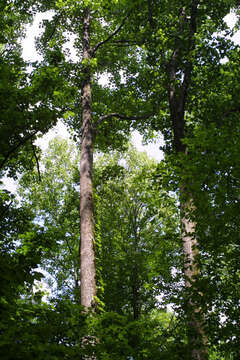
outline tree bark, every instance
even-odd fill
[[[194,200],[186,184],[180,184],[180,191],[181,223],[181,235],[183,247],[184,259],[184,265],[185,285],[190,297],[187,302],[186,312],[188,320],[188,341],[189,345],[190,359],[195,360],[208,360],[207,339],[203,327],[204,318],[200,306],[191,300],[192,295],[196,294],[196,290],[193,286],[194,282],[199,274],[199,269],[196,261],[196,257],[198,253],[198,244],[195,233],[196,224],[191,219],[191,214],[194,209]],[[170,110],[173,127],[174,139],[173,144],[176,153],[184,153],[189,157],[186,145],[182,141],[185,134],[186,127],[185,120],[184,111],[178,112],[176,109],[180,107],[184,109],[186,106],[179,106],[180,101],[175,92],[170,93]]]
[[[133,319],[136,320],[138,319],[140,315],[139,297],[139,287],[138,276],[138,272],[137,268],[136,259],[134,259],[133,262],[132,272],[131,276],[131,280],[132,284],[131,283],[132,291],[132,303],[133,315]]]
[[[195,298],[203,295],[194,288],[194,283],[200,274],[199,268],[196,261],[196,258],[199,253],[198,248],[198,243],[195,234],[196,223],[191,218],[191,212],[194,211],[194,207],[193,198],[188,194],[185,186],[182,186],[180,190],[180,196],[182,199],[180,200],[181,212],[181,234],[183,246],[184,258],[184,266],[185,284],[186,288],[190,290],[190,296],[187,302],[187,312],[186,310],[188,321],[188,338],[190,358],[194,360],[208,360],[207,339],[203,327],[204,318],[203,316],[201,307],[192,298],[193,294]]]
[[[187,200],[181,200],[180,207],[181,205],[181,221],[182,237],[184,256],[184,272],[186,279],[186,287],[191,287],[192,282],[194,281],[194,277],[199,274],[199,270],[195,261],[196,256],[198,253],[197,245],[197,241],[195,237],[195,229],[196,225],[190,218],[190,212],[194,209],[193,200],[191,199],[186,199],[187,194],[186,193],[186,188],[182,185],[181,190],[181,196]]]
[[[192,219],[191,213],[194,209],[194,197],[187,185],[180,182],[180,195],[181,217],[181,234],[183,246],[184,258],[184,266],[185,284],[189,298],[186,305],[187,305],[186,313],[188,321],[187,325],[188,329],[189,357],[193,360],[208,360],[207,339],[203,326],[203,316],[201,308],[192,298],[195,292],[194,283],[199,274],[199,269],[196,261],[196,257],[198,253],[198,245],[195,233],[196,225]],[[168,67],[169,79],[169,100],[170,114],[173,131],[173,148],[176,154],[182,153],[189,157],[187,146],[182,142],[187,132],[185,117],[186,104],[193,68],[191,57],[182,70],[183,80],[180,84],[177,80],[177,74],[180,69],[178,64],[181,63],[182,50],[176,42],[176,47],[172,54]],[[188,48],[189,55],[195,48],[195,34],[197,30],[197,13],[199,0],[191,0],[191,10],[190,23],[187,19],[184,7],[181,18],[181,22],[182,29],[189,27]],[[201,296],[200,292],[198,295]]]
[[[92,114],[91,80],[91,73],[90,62],[91,58],[90,35],[90,13],[89,8],[86,8],[84,12],[83,25],[83,60],[84,76],[82,88],[82,134],[81,145],[80,168],[80,225],[81,247],[80,257],[81,263],[81,304],[87,310],[94,307],[94,303],[96,294],[96,276],[95,261],[94,238],[93,200],[93,182],[92,178],[93,168],[93,137]]]
[[[199,269],[196,261],[196,257],[198,253],[198,244],[195,233],[196,224],[191,219],[191,214],[194,209],[194,200],[187,186],[180,184],[180,191],[181,223],[181,235],[183,247],[184,259],[184,265],[185,285],[190,297],[187,302],[186,312],[188,320],[187,324],[188,328],[188,340],[190,356],[190,359],[195,360],[208,360],[207,339],[203,327],[204,318],[200,307],[190,299],[195,292],[196,294],[196,289],[194,289],[193,284],[199,274]],[[185,120],[184,111],[180,112],[176,111],[177,108],[185,108],[185,106],[179,106],[180,101],[175,92],[173,91],[170,97],[170,110],[173,127],[174,139],[173,144],[176,153],[184,153],[188,156],[187,146],[182,141],[185,134],[186,127]]]
[[[139,297],[140,285],[139,273],[138,262],[139,244],[140,238],[139,240],[138,225],[138,205],[133,204],[132,212],[131,217],[131,223],[133,239],[134,243],[132,264],[131,283],[132,295],[132,302],[133,318],[134,320],[138,320],[140,315],[141,309],[140,301]]]

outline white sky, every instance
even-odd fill
[[[41,34],[43,30],[40,26],[40,22],[44,19],[51,19],[52,15],[50,11],[46,13],[40,14],[36,14],[36,15],[32,24],[27,26],[26,29],[26,37],[21,41],[23,51],[22,52],[23,57],[25,61],[33,61],[31,62],[37,61],[42,59],[42,58],[37,52],[35,46],[35,38]]]

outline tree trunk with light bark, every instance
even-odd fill
[[[90,35],[90,12],[87,7],[84,12],[83,25],[83,76],[84,76],[82,88],[82,134],[81,145],[80,168],[80,225],[81,247],[80,257],[81,259],[81,304],[87,310],[94,307],[94,303],[96,294],[96,276],[95,261],[94,238],[93,200],[93,182],[92,178],[93,170],[93,139],[92,112],[91,79],[91,75],[90,62],[91,58]]]
[[[187,290],[189,290],[189,297],[186,304],[186,313],[188,321],[187,323],[188,327],[188,338],[190,358],[194,360],[208,360],[207,339],[204,329],[204,315],[202,312],[201,306],[195,301],[200,298],[203,294],[198,291],[194,286],[194,283],[200,275],[199,268],[197,262],[197,256],[199,255],[198,244],[195,233],[196,224],[192,219],[192,213],[195,209],[192,195],[187,194],[186,186],[182,186],[180,190],[181,202],[180,200],[181,212],[181,234],[183,246],[184,260],[184,265],[185,285]]]
[[[181,235],[183,247],[184,259],[184,268],[185,284],[187,291],[190,296],[187,302],[186,312],[188,320],[188,341],[189,345],[190,359],[195,360],[208,360],[207,339],[203,327],[204,317],[199,306],[195,302],[191,300],[192,296],[196,295],[196,290],[193,285],[199,274],[199,269],[197,264],[198,244],[195,234],[196,225],[192,219],[192,213],[194,209],[194,199],[186,185],[180,185],[180,196],[181,218]],[[187,156],[189,156],[186,146],[183,142],[183,138],[185,137],[185,127],[184,104],[178,104],[181,100],[176,97],[175,90],[170,93],[170,105],[171,117],[174,131],[174,148],[176,153],[183,153]]]

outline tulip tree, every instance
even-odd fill
[[[117,48],[118,37],[126,22],[133,5],[128,5],[124,2],[104,2],[76,1],[58,1],[41,5],[40,10],[54,10],[53,19],[46,24],[46,30],[42,38],[40,45],[45,54],[45,58],[48,65],[58,62],[58,67],[65,65],[69,72],[69,86],[73,86],[75,91],[75,99],[72,103],[65,103],[66,117],[70,114],[70,124],[73,119],[75,127],[80,134],[81,144],[80,167],[80,213],[81,259],[81,303],[86,309],[94,308],[96,293],[96,278],[94,242],[93,195],[93,161],[94,139],[100,135],[100,142],[107,144],[113,130],[119,128],[126,133],[130,126],[131,120],[148,118],[150,115],[141,104],[141,113],[125,111],[124,103],[115,111],[114,103],[110,104],[109,98],[105,105],[101,99],[105,98],[107,93],[111,94],[112,90],[101,89],[96,81],[96,76],[104,72],[113,73],[113,77],[119,78],[119,62],[126,58],[128,54],[126,48]],[[74,63],[70,58],[68,62],[63,46],[69,34],[75,37],[74,46],[77,53],[77,59]],[[114,146],[115,138],[110,145]],[[108,130],[111,123],[112,131]],[[102,126],[107,134],[103,133]]]

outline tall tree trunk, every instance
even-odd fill
[[[204,331],[203,322],[204,317],[201,310],[201,307],[192,300],[192,296],[196,295],[196,290],[194,286],[194,282],[199,274],[199,270],[196,259],[198,252],[198,243],[195,234],[196,225],[192,220],[191,214],[194,209],[194,199],[186,184],[180,186],[181,227],[181,235],[183,247],[184,259],[184,265],[185,285],[189,295],[189,298],[187,302],[186,313],[188,321],[187,323],[188,329],[188,339],[190,359],[195,360],[208,360],[207,338]],[[177,99],[174,96],[174,102],[171,102],[171,96],[170,98],[170,109],[175,109],[171,112],[174,134],[174,148],[177,153],[184,153],[188,156],[186,145],[182,141],[185,135],[185,121],[184,112],[177,112],[176,110],[178,103]],[[201,296],[200,293],[197,295]]]
[[[188,327],[188,341],[189,345],[190,359],[195,360],[208,360],[207,339],[203,327],[203,321],[204,317],[200,306],[190,299],[195,295],[196,297],[196,290],[194,286],[194,283],[199,274],[199,270],[196,259],[198,252],[198,243],[195,234],[196,225],[192,219],[192,213],[194,209],[194,199],[186,184],[180,186],[180,196],[181,218],[181,235],[183,247],[184,259],[184,265],[185,285],[189,295],[189,298],[187,302],[186,312],[188,321],[187,325]],[[176,153],[185,153],[188,157],[186,145],[182,142],[185,132],[185,122],[184,113],[179,115],[174,109],[171,114],[174,132],[174,146]],[[174,101],[174,105],[175,107],[178,101]],[[197,295],[201,296],[200,293]]]
[[[188,329],[189,336],[188,337],[190,356],[192,360],[208,360],[207,339],[203,327],[203,315],[201,309],[197,304],[193,302],[191,298],[195,291],[194,286],[194,282],[199,273],[196,257],[198,253],[198,245],[195,233],[196,224],[191,219],[191,214],[194,208],[194,200],[190,190],[187,185],[182,183],[180,186],[181,223],[182,238],[184,257],[184,273],[186,280],[185,284],[190,297],[187,303]],[[168,67],[169,75],[169,101],[170,113],[173,130],[173,147],[176,153],[182,153],[188,156],[188,150],[183,140],[186,135],[186,130],[185,111],[189,88],[191,81],[193,66],[191,60],[187,62],[182,71],[183,75],[183,80],[180,85],[177,80],[177,74],[179,70],[179,64],[181,63],[182,51],[181,47],[176,42],[176,47],[172,54]],[[182,9],[181,23],[182,31],[189,26],[189,36],[188,40],[189,46],[189,54],[191,54],[195,48],[195,34],[197,30],[197,15],[199,0],[191,0],[191,14],[189,22],[186,16],[185,8]]]
[[[83,57],[84,77],[82,89],[82,137],[81,146],[80,169],[80,219],[81,253],[81,303],[85,308],[87,310],[94,307],[94,298],[96,295],[96,276],[95,261],[94,238],[93,202],[93,182],[92,178],[93,166],[93,138],[92,115],[91,81],[91,75],[90,62],[91,58],[90,37],[90,11],[87,7],[84,12],[83,25]]]

